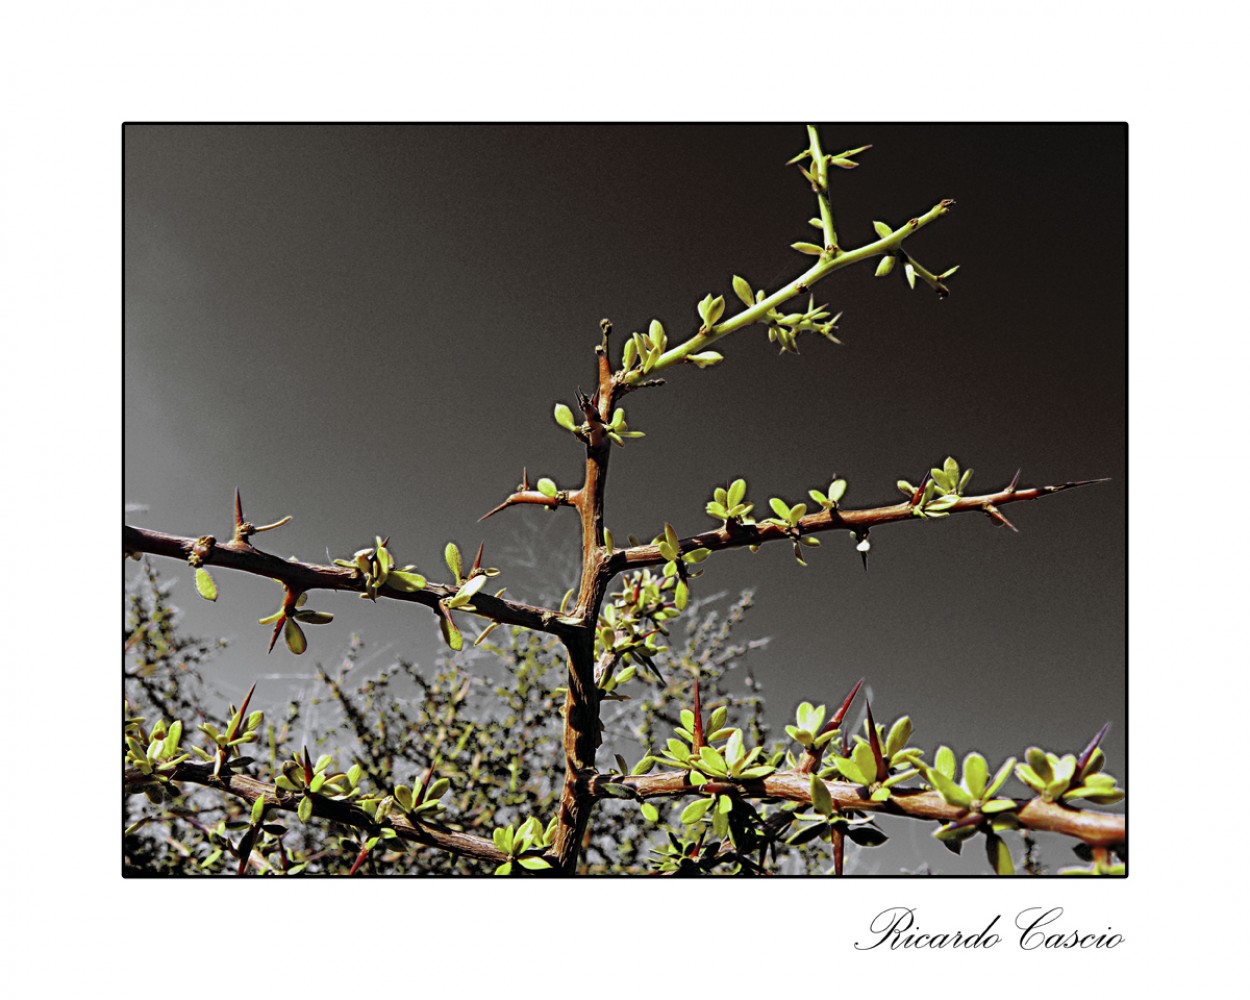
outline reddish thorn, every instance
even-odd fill
[[[349,877],[356,874],[366,858],[370,850],[366,841],[366,846],[362,847],[354,863],[349,872]]]
[[[286,621],[285,615],[279,619],[275,626],[267,652],[271,653],[282,630]]]
[[[913,494],[911,500],[911,505],[914,506],[918,505],[923,495],[925,489],[931,477],[931,472],[926,472],[925,476],[920,485]]]
[[[479,523],[483,521],[511,505],[514,502],[511,497],[494,508],[478,519]]]
[[[696,677],[694,683],[694,725],[693,738],[694,736],[693,748],[696,753],[704,746],[704,735],[701,714],[701,707],[700,690],[698,678]]]
[[[424,800],[426,792],[429,786],[434,773],[434,765],[431,763],[422,781],[418,795],[416,800],[418,804]]]
[[[474,562],[470,575],[471,576],[477,572],[480,568],[484,547],[484,541],[479,545],[479,549]]]
[[[235,522],[235,528],[240,527],[244,524],[243,515],[243,511],[241,501],[241,495],[239,490],[236,486],[234,510]]]
[[[1022,469],[1018,468],[1011,482],[1005,492],[1010,493],[1014,492],[1016,489],[1018,484]]]
[[[238,728],[241,724],[246,714],[247,708],[256,686],[254,683],[247,693],[237,713],[231,713],[234,717],[234,723],[230,728],[227,735],[227,739],[231,740],[235,738],[237,734]]]
[[[866,702],[867,716],[867,726],[870,746],[877,765],[877,781],[884,781],[888,774],[888,766],[885,760],[878,735],[876,726],[872,715],[870,702]]]
[[[1109,730],[1111,723],[1107,721],[1087,746],[1078,759],[1076,767],[1076,774],[1079,778],[1088,765],[1093,754]]]
[[[305,788],[311,785],[314,776],[309,752],[305,744],[303,748],[304,758],[303,765],[305,780]]]
[[[528,491],[530,487],[529,488],[528,478],[527,467],[523,467],[522,490]]]
[[[861,678],[854,686],[838,710],[833,717],[822,729],[819,735],[823,734],[834,729],[839,728],[844,719],[855,696],[864,682],[864,678]]]

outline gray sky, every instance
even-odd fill
[[[522,468],[575,486],[582,455],[549,414],[592,382],[599,318],[610,317],[621,340],[657,316],[673,338],[697,327],[695,305],[708,291],[732,299],[731,274],[770,290],[808,265],[788,244],[810,238],[814,196],[787,159],[807,145],[803,126],[159,126],[125,129],[125,499],[150,507],[129,522],[186,535],[227,532],[234,487],[258,522],[294,514],[293,524],[257,539],[266,550],[323,562],[390,534],[396,556],[441,580],[443,544],[453,538],[470,554],[480,540],[514,598],[531,601],[564,589],[578,540],[574,515],[522,508],[476,523],[518,480]],[[718,344],[727,361],[709,371],[675,371],[666,386],[627,398],[630,425],[648,434],[613,454],[606,521],[617,537],[654,535],[668,519],[683,535],[715,526],[702,510],[715,485],[742,475],[761,511],[773,494],[797,503],[836,472],[850,481],[845,507],[894,502],[896,478],[918,479],[949,452],[974,469],[973,492],[1003,486],[1021,466],[1023,484],[1112,476],[1112,482],[1004,510],[1020,535],[970,516],[878,528],[866,575],[847,535],[827,534],[803,570],[784,546],[714,556],[695,594],[756,588],[747,634],[773,639],[752,661],[779,724],[800,700],[836,702],[860,675],[872,686],[878,722],[911,713],[917,745],[982,751],[994,761],[1034,744],[1075,752],[1110,718],[1110,771],[1125,776],[1126,140],[1125,126],[822,125],[828,152],[873,143],[858,169],[833,176],[833,205],[843,246],[871,241],[874,218],[897,225],[950,196],[955,210],[906,244],[933,271],[960,264],[947,301],[864,265],[834,274],[814,291],[843,316],[840,347],[801,339],[802,355],[778,357],[758,327]],[[224,689],[240,691],[259,676],[256,701],[276,708],[292,694],[292,674],[338,660],[353,630],[389,653],[431,663],[440,641],[427,610],[318,594],[309,602],[338,618],[312,631],[307,655],[264,654],[269,632],[255,621],[278,606],[275,583],[219,572],[217,605],[196,598],[188,571],[166,563],[193,633],[232,637],[216,666]],[[519,533],[540,564],[516,570],[507,558]]]

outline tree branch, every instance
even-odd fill
[[[681,553],[702,547],[715,551],[771,542],[838,529],[860,532],[888,523],[916,520],[913,502],[905,501],[898,504],[873,508],[824,510],[804,516],[794,530],[775,524],[729,524],[724,527],[681,539],[679,545]],[[1100,479],[1021,489],[1010,487],[996,493],[961,498],[945,510],[950,513],[981,512],[997,521],[1001,518],[996,508],[1004,504],[1035,499],[1069,489],[1106,481]],[[667,563],[656,544],[631,547],[614,551],[609,562],[611,574]]]
[[[1035,798],[1016,800],[1021,806],[1014,814],[1023,828],[1061,834],[1079,839],[1093,846],[1113,846],[1125,843],[1125,819],[1123,815],[1074,809]],[[947,803],[936,791],[916,791],[894,788],[892,797],[884,802],[875,802],[863,796],[861,787],[846,782],[824,781],[832,799],[838,809],[880,813],[948,823],[969,816],[967,809]],[[665,797],[707,794],[707,786],[691,786],[686,770],[638,776],[596,775],[586,780],[584,794],[598,798],[621,797],[619,789],[623,786],[639,798]],[[774,798],[811,804],[810,776],[792,771],[777,773],[762,779],[713,784],[712,789],[719,793],[736,793],[751,798]]]
[[[497,865],[510,859],[491,840],[437,826],[413,823],[401,814],[389,814],[385,823],[379,823],[352,802],[313,795],[313,815],[347,826],[376,832],[383,825],[393,828],[400,838]],[[239,797],[250,804],[261,798],[265,799],[268,809],[291,812],[297,811],[302,794],[280,791],[274,786],[242,774],[214,775],[212,765],[185,762],[178,765],[169,776],[172,781],[198,784]],[[130,795],[141,791],[143,785],[151,785],[152,779],[136,770],[127,770],[124,775],[124,786]]]
[[[364,581],[356,570],[283,559],[257,549],[245,542],[217,542],[213,537],[189,538],[123,525],[123,551],[145,553],[186,561],[195,550],[203,563],[280,580],[297,593],[320,589],[360,593],[365,591]],[[568,635],[571,627],[560,621],[559,611],[509,601],[480,592],[473,597],[474,614],[503,624],[523,627],[559,636]],[[422,591],[404,592],[384,587],[378,593],[379,597],[422,604],[437,612],[439,602],[455,595],[460,588],[430,583]]]

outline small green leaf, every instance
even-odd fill
[[[641,814],[648,822],[655,823],[659,821],[659,813],[655,806],[650,803],[645,802],[640,805]]]
[[[754,305],[754,293],[749,284],[742,278],[735,275],[732,280],[732,283],[735,293],[746,306],[750,307]]]
[[[304,653],[307,647],[306,638],[294,619],[289,617],[284,623],[284,639],[291,652],[297,655]]]
[[[824,253],[824,247],[802,241],[791,244],[791,248],[801,253],[818,256]]]
[[[557,424],[569,431],[574,431],[576,427],[571,409],[565,403],[557,403],[554,409],[554,417]]]
[[[313,811],[313,803],[311,797],[304,795],[301,799],[297,809],[297,815],[301,822],[307,823],[311,818]]]
[[[720,363],[723,359],[723,355],[715,351],[708,351],[690,355],[686,358],[689,362],[693,363],[702,369]]]
[[[450,571],[454,574],[457,584],[461,583],[462,569],[461,556],[458,548],[453,541],[446,544],[444,555],[446,563]]]
[[[715,800],[711,798],[702,798],[691,803],[681,812],[680,822],[688,826],[699,822],[712,806]]]
[[[195,573],[195,584],[198,592],[205,599],[211,601],[216,601],[218,592],[215,583],[208,571],[202,567],[197,567]]]
[[[883,257],[876,268],[875,277],[884,277],[891,273],[894,267],[896,258],[891,254]]]
[[[816,774],[811,774],[810,779],[810,795],[813,808],[819,813],[827,817],[833,814],[833,801],[827,786]]]
[[[730,486],[727,493],[726,505],[731,508],[736,506],[744,500],[747,485],[745,479],[739,478],[734,481]]]
[[[878,236],[884,238],[892,235],[893,230],[886,223],[879,221],[874,221],[873,224],[875,230]]]
[[[554,481],[549,478],[544,477],[539,479],[536,485],[537,490],[545,496],[549,498],[554,499],[557,495],[558,489]]]

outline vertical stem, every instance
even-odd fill
[[[598,446],[588,444],[585,479],[576,503],[582,525],[582,557],[581,578],[574,616],[580,620],[574,635],[565,641],[568,652],[568,689],[564,710],[563,743],[565,758],[565,774],[554,847],[560,874],[573,874],[594,802],[583,783],[579,794],[579,779],[595,772],[595,757],[599,739],[599,699],[594,677],[594,653],[595,631],[599,610],[611,577],[603,532],[604,497],[610,442],[600,434]],[[598,348],[598,389],[596,403],[604,423],[610,420],[616,386],[612,375],[606,339]]]

